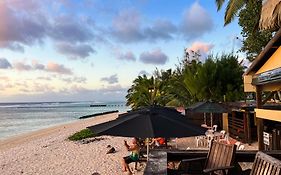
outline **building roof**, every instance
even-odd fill
[[[279,29],[274,36],[268,43],[265,47],[252,63],[251,65],[246,71],[244,75],[247,75],[251,73],[251,72],[255,72],[259,70],[272,55],[279,47],[281,44],[281,29]]]

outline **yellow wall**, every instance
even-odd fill
[[[260,118],[270,120],[281,122],[281,111],[279,110],[273,110],[259,109],[255,109],[257,119],[258,118]]]
[[[281,84],[279,83],[275,83],[271,84],[266,84],[262,86],[262,91],[280,91],[281,89]]]
[[[255,86],[254,86],[250,83],[252,83],[252,75],[244,75],[243,80],[244,78],[244,92],[255,92],[256,90]]]
[[[275,52],[268,60],[256,73],[257,74],[258,74],[271,70],[281,67],[281,47],[279,47]]]

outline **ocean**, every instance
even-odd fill
[[[125,112],[131,109],[125,105],[125,102],[100,103],[90,102],[35,102],[33,103],[0,103],[0,140],[13,136],[38,130],[49,127],[72,122],[78,120],[81,116],[94,114],[109,111],[119,110],[121,112]],[[90,107],[90,105],[98,105],[100,104],[104,104],[107,106],[99,107]]]

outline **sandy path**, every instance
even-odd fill
[[[120,158],[128,154],[128,152],[124,149],[123,142],[124,138],[105,136],[99,141],[94,141],[87,144],[83,144],[78,142],[67,141],[67,137],[72,134],[88,126],[89,126],[117,118],[117,114],[116,113],[83,120],[72,123],[58,126],[42,130],[0,141],[0,175],[35,174],[46,175],[55,174],[53,175],[62,174],[74,175],[83,174],[90,174],[97,173],[102,175],[121,174]],[[106,154],[108,144],[114,146],[117,152],[113,154]]]

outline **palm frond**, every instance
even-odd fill
[[[220,10],[222,6],[225,1],[226,0],[216,0],[217,10],[218,12]]]
[[[278,30],[281,26],[281,0],[268,0],[267,2],[263,4],[261,13],[261,17],[259,23],[259,28],[263,30],[269,30],[274,31]]]
[[[225,24],[224,24],[225,26],[234,20],[235,17],[239,11],[246,3],[246,1],[244,0],[229,0],[229,1],[226,8],[225,17]]]

